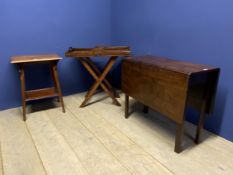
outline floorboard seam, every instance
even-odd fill
[[[38,150],[37,149],[36,145],[31,133],[29,128],[28,127],[27,121],[25,121],[25,125],[28,133],[29,133],[31,139],[34,147],[37,153],[38,157],[45,172],[45,174],[49,175],[48,174],[47,171],[42,160]]]
[[[166,169],[171,173],[175,175],[175,173],[166,166],[156,158],[152,155],[146,151],[139,145],[129,137],[127,136],[129,135],[127,135],[120,130],[119,129],[119,128],[114,125],[110,122],[104,118],[101,118],[108,123],[110,124],[108,125],[110,125],[116,129],[121,133],[124,135],[131,141],[141,149],[153,159],[157,161],[160,165]],[[90,111],[94,112],[96,115],[96,113],[97,112],[92,109],[87,109]],[[76,97],[75,98],[76,100]]]
[[[48,114],[47,116],[46,110],[45,112],[47,117],[50,121],[51,123],[55,128],[64,140],[66,142],[70,149],[78,160],[80,161],[81,165],[86,171],[87,174],[91,175],[85,167],[82,162],[78,155],[76,154],[74,150],[65,137],[59,130],[54,123],[50,118]],[[67,111],[67,108],[66,109]]]
[[[150,156],[152,155],[147,153],[149,152],[147,152],[143,149],[131,139],[116,127],[111,123],[103,118],[102,119],[104,120],[112,126],[119,131],[135,144],[137,146],[141,149],[153,159],[157,161],[160,165],[169,171],[170,173],[175,175],[176,174],[161,163],[161,162],[152,156]],[[79,120],[81,124],[82,122],[83,127],[84,125],[86,129],[87,128],[91,133],[93,133],[95,137],[99,140],[108,151],[116,158],[119,162],[120,163],[122,164],[118,158],[110,151],[112,150],[109,150],[99,138],[95,136],[95,134],[86,127],[84,123],[78,119],[79,118],[75,116],[77,115],[73,113],[72,110],[70,110],[72,113],[77,119],[78,120]],[[96,114],[96,112],[93,112],[93,109],[89,109],[87,110]],[[75,98],[77,97],[74,97],[75,101],[80,101]],[[126,168],[128,169],[127,166]],[[136,172],[135,169],[134,171]]]
[[[0,172],[1,173],[3,174],[1,175],[4,175],[3,162],[2,149],[2,137],[0,134],[0,156],[1,164],[0,165],[2,169],[2,172]],[[1,128],[1,124],[0,127],[0,133],[2,129]],[[0,112],[1,112],[1,111],[0,110]]]
[[[129,168],[122,164],[120,160],[112,153],[112,151],[107,148],[101,140],[97,137],[96,136],[90,129],[89,131],[89,127],[88,129],[85,124],[77,118],[75,113],[73,112],[71,111],[73,110],[68,109],[75,118],[75,119],[79,121],[81,125],[87,129],[94,137],[98,140],[109,153],[117,160],[119,164],[123,167],[131,174],[133,174],[129,169]]]
[[[131,141],[141,149],[153,159],[157,161],[159,164],[170,172],[175,175],[175,173],[166,166],[156,158],[145,150],[133,140],[126,134],[124,133],[120,130],[119,129],[119,128],[114,125],[110,122],[108,121],[104,118],[101,118],[104,120],[112,126],[123,134]],[[96,113],[95,110],[94,112]]]
[[[3,172],[0,172],[1,173],[3,174],[1,175],[4,175],[4,171],[3,162],[2,150],[2,146],[0,141],[0,154],[1,166],[0,164],[2,171]]]
[[[176,173],[171,170],[160,161],[154,156],[148,152],[141,146],[128,136],[126,132],[126,134],[121,131],[118,127],[114,125],[109,121],[104,118],[102,119],[109,123],[111,124],[109,125],[111,125],[118,130],[123,134],[131,141],[141,149],[153,159],[157,161],[166,169],[170,172],[175,175],[175,174]]]

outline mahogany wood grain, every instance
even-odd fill
[[[74,48],[70,47],[68,51],[64,54],[68,57],[86,57],[101,56],[105,57],[118,56],[129,56],[131,52],[129,47],[125,46],[118,46],[114,47],[104,46],[99,46],[101,47],[89,48]]]
[[[55,54],[48,54],[46,55],[33,55],[19,56],[15,56],[11,57],[11,63],[15,64],[20,63],[26,63],[39,62],[43,62],[60,60],[62,59],[59,55]]]
[[[125,118],[128,118],[129,116],[129,97],[126,93],[125,95]]]
[[[52,88],[46,88],[33,90],[27,91],[25,92],[26,96],[26,101],[30,101],[35,100],[46,98],[54,97],[58,97],[58,93],[56,91],[55,87],[50,87]]]
[[[102,83],[105,78],[107,74],[110,70],[114,64],[116,60],[116,57],[111,57],[110,59],[104,68],[103,73],[98,77],[96,73],[94,71],[88,64],[85,60],[81,59],[80,60],[83,65],[94,78],[96,81],[92,86],[88,92],[86,97],[84,101],[83,102],[80,107],[85,107],[87,102],[89,101],[94,93],[98,87],[100,85],[103,89],[113,100],[114,104],[120,106],[120,104],[116,99],[114,95],[114,92],[109,89],[106,85]]]
[[[20,78],[21,88],[22,104],[23,116],[23,120],[26,121],[26,102],[34,100],[43,99],[45,98],[58,97],[62,107],[63,112],[65,112],[65,109],[63,100],[59,81],[57,71],[57,65],[58,61],[62,59],[59,55],[55,54],[50,54],[46,55],[37,55],[19,56],[15,56],[11,58],[11,62],[12,64],[16,64],[19,66]],[[50,65],[51,69],[52,79],[54,83],[54,87],[48,88],[39,89],[31,90],[26,90],[25,77],[25,73],[24,65],[35,64],[42,64],[40,63],[45,63]]]
[[[205,65],[193,64],[188,62],[172,60],[167,58],[152,56],[144,56],[140,57],[134,57],[123,60],[122,67],[122,88],[123,92],[141,102],[144,104],[144,112],[148,112],[147,106],[157,111],[177,123],[178,127],[177,130],[175,151],[180,153],[182,143],[181,143],[183,131],[183,125],[185,118],[186,107],[191,106],[200,111],[200,117],[196,135],[196,142],[199,143],[201,130],[203,128],[204,118],[205,114],[211,114],[213,111],[214,102],[220,70],[221,69]],[[128,117],[127,110],[126,111],[126,117]]]
[[[84,67],[91,75],[94,79],[95,81],[85,96],[85,98],[80,107],[85,107],[96,91],[99,86],[112,98],[114,104],[118,106],[122,106],[121,105],[116,98],[120,96],[106,78],[107,75],[112,68],[116,61],[118,57],[123,56],[123,57],[130,56],[130,48],[126,46],[118,46],[114,47],[104,46],[98,46],[94,48],[74,48],[70,47],[68,51],[64,54],[68,57],[73,57],[79,59],[81,63]],[[92,57],[98,57],[110,57],[102,72],[95,65],[91,58]]]
[[[89,57],[88,58],[87,56],[86,61],[95,72],[98,77],[102,74],[101,73],[99,70]],[[118,98],[120,97],[116,90],[114,88],[109,82],[106,77],[103,81],[103,82],[107,87],[109,89],[113,92],[114,92],[114,96]]]
[[[19,67],[20,78],[21,90],[21,94],[22,98],[21,96],[22,100],[21,98],[22,103],[23,119],[23,121],[26,121],[26,99],[25,95],[26,97],[25,92],[26,90],[25,85],[25,77],[24,64],[20,64]]]
[[[56,91],[58,94],[59,100],[61,104],[62,108],[62,110],[65,114],[65,109],[64,102],[62,96],[62,94],[59,80],[57,70],[57,65],[58,61],[53,61],[52,63],[51,61],[52,76],[54,79],[54,83]]]

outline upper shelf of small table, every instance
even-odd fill
[[[19,56],[15,56],[11,57],[11,63],[15,64],[20,63],[28,63],[37,62],[41,62],[54,61],[63,59],[58,55],[56,54],[48,54],[46,55],[33,55]]]
[[[98,46],[94,48],[74,48],[70,47],[68,51],[64,54],[68,57],[75,57],[77,58],[84,57],[103,56],[130,56],[130,54],[131,52],[129,47],[125,46],[107,47],[103,46]]]

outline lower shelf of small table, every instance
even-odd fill
[[[53,87],[49,88],[45,88],[41,89],[31,90],[25,92],[26,101],[28,102],[29,101],[43,99],[48,98],[57,97],[59,96],[55,88],[56,87]]]

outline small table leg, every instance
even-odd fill
[[[65,109],[63,100],[61,90],[58,76],[57,69],[57,62],[53,63],[51,63],[52,75],[54,81],[55,87],[58,93],[59,99],[60,102],[62,107],[62,110],[65,114]]]
[[[26,121],[26,99],[25,94],[26,90],[25,85],[25,75],[24,66],[23,64],[19,64],[20,81],[21,85],[21,89],[22,103],[23,119],[23,121]]]

